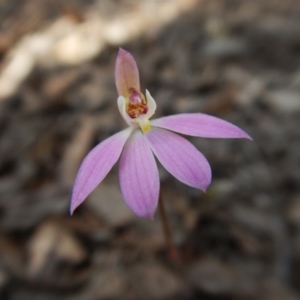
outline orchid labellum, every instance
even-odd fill
[[[144,95],[141,91],[137,65],[132,55],[127,51],[120,49],[116,59],[115,72],[116,85],[119,96],[117,102],[120,113],[128,125],[128,128],[110,137],[99,144],[87,154],[81,165],[74,185],[71,203],[71,214],[78,207],[106,176],[116,162],[120,159],[119,168],[119,176],[121,191],[125,201],[136,215],[146,218],[153,218],[158,203],[160,186],[158,170],[154,156],[155,155],[165,169],[182,182],[192,187],[205,191],[211,182],[211,169],[207,160],[189,141],[176,133],[192,136],[208,138],[243,138],[252,139],[243,130],[228,122],[215,117],[200,113],[193,113],[179,114],[150,120],[156,109],[156,103],[148,91]]]

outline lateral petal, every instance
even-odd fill
[[[118,159],[122,151],[124,145],[129,136],[132,131],[132,128],[128,128],[103,141],[90,151],[83,161],[80,167],[74,184],[70,210],[72,215],[74,211],[86,198],[106,176]]]
[[[171,130],[180,133],[192,136],[211,138],[246,138],[252,140],[250,136],[238,127],[230,123],[219,118],[204,114],[198,113],[189,113],[185,114],[181,114],[164,117],[157,119],[151,121],[151,125]]]
[[[124,97],[123,96],[119,96],[117,100],[117,103],[119,111],[125,121],[129,126],[138,127],[138,125],[133,119],[129,117],[126,111],[126,101]]]
[[[210,183],[211,181],[211,171],[209,163],[203,155],[188,141],[182,137],[176,134],[166,130],[155,127],[145,135],[149,143],[152,150],[158,159],[165,168],[168,171],[179,180],[188,185],[205,191]]]
[[[125,201],[129,207],[133,210],[134,213],[141,217],[148,218],[153,218],[157,206],[159,195],[159,178],[157,166],[153,154],[147,141],[139,129],[137,129],[132,134],[125,145],[120,159],[119,170],[119,174],[121,190]]]
[[[151,95],[147,89],[146,91],[146,95],[148,110],[146,116],[149,119],[153,116],[156,110],[157,105],[156,104],[155,100],[154,99]]]

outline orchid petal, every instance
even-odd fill
[[[166,130],[158,128],[152,128],[152,130],[145,134],[152,150],[158,159],[165,168],[170,173],[179,180],[188,185],[205,191],[210,183],[211,181],[211,171],[209,163],[203,155],[188,141],[182,137],[176,134]]]
[[[153,155],[148,143],[140,130],[134,130],[124,147],[121,157],[119,167],[119,174],[121,190],[125,201],[127,204],[138,216],[152,219],[157,206],[159,194],[159,178],[157,166]]]
[[[138,127],[138,126],[135,120],[129,117],[126,111],[126,101],[124,97],[123,96],[119,96],[117,100],[117,104],[118,104],[119,111],[125,121],[129,126]]]
[[[128,52],[120,48],[116,59],[115,68],[115,79],[117,90],[119,95],[127,96],[130,88],[134,88],[138,92],[140,89],[139,73],[137,65],[132,55]]]
[[[252,140],[250,136],[238,127],[228,122],[218,118],[209,115],[198,113],[190,113],[186,114],[181,114],[164,117],[157,119],[151,121],[151,125],[174,131],[180,133],[192,136],[211,138],[246,138]]]
[[[74,211],[86,198],[106,176],[118,159],[122,151],[124,145],[129,136],[133,129],[128,128],[110,137],[102,142],[90,151],[83,161],[78,172],[75,182],[72,195],[71,204],[71,215]]]
[[[146,114],[146,118],[149,119],[153,116],[156,110],[156,106],[157,108],[156,102],[149,92],[150,91],[146,90],[146,94],[147,104],[148,110]]]

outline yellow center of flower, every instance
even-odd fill
[[[130,88],[126,103],[126,111],[129,117],[136,120],[144,133],[149,131],[151,128],[149,120],[143,116],[148,112],[148,109],[147,102],[143,94],[137,91],[133,88]]]

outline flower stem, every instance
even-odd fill
[[[173,260],[179,260],[179,253],[173,242],[172,236],[170,228],[165,209],[165,207],[163,199],[160,194],[160,196],[158,204],[158,206],[162,224],[162,226],[164,234],[166,246],[169,257]]]

